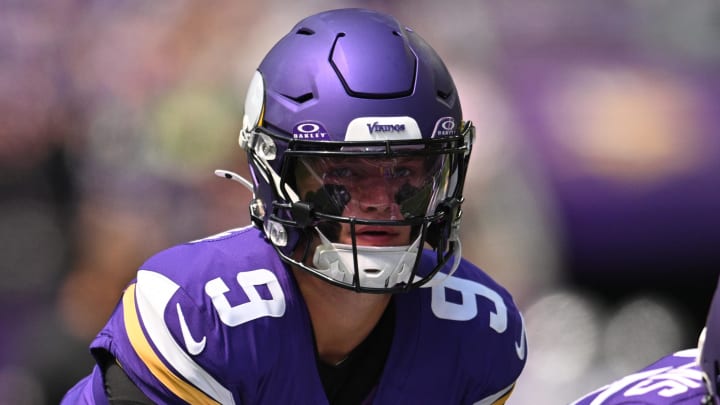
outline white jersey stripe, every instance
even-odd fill
[[[174,282],[161,274],[146,270],[140,270],[137,277],[136,296],[138,309],[144,326],[151,340],[165,360],[169,363],[186,379],[220,403],[230,405],[235,403],[231,392],[217,381],[190,357],[173,338],[164,320],[163,316],[171,298],[180,287]]]

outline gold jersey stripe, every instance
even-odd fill
[[[514,384],[504,395],[494,402],[493,403],[492,405],[504,405],[511,395],[514,389]]]
[[[135,284],[131,284],[126,290],[123,296],[123,313],[126,330],[131,344],[136,353],[142,360],[156,378],[178,397],[191,404],[219,404],[219,403],[179,377],[164,365],[151,346],[144,334],[136,311],[135,298]]]

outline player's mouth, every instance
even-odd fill
[[[367,246],[397,246],[406,245],[407,243],[406,237],[403,236],[404,234],[400,232],[398,227],[378,226],[365,226],[361,227],[358,227],[355,234],[358,245]]]

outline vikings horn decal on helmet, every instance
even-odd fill
[[[720,405],[720,281],[714,294],[708,314],[706,324],[700,339],[700,357],[699,361],[702,369],[708,390],[709,396],[707,404]]]
[[[433,49],[412,30],[399,24],[393,17],[364,9],[345,9],[322,12],[302,20],[269,51],[252,78],[247,95],[240,144],[247,152],[255,195],[250,208],[253,221],[262,230],[284,260],[336,285],[364,292],[396,292],[424,285],[440,270],[453,271],[461,259],[458,235],[463,186],[474,133],[472,123],[463,121],[457,91],[447,68]]]

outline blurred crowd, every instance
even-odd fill
[[[644,365],[668,351],[694,346],[719,272],[720,208],[720,4],[712,0],[672,1],[456,1],[348,0],[207,2],[190,0],[168,2],[87,0],[0,0],[0,404],[52,404],[93,365],[87,349],[142,261],[164,247],[249,223],[247,190],[212,175],[219,168],[247,173],[244,155],[237,145],[246,85],[265,52],[300,18],[328,7],[369,7],[389,12],[421,34],[444,57],[459,89],[465,116],[476,124],[479,134],[472,158],[462,229],[465,255],[508,287],[524,312],[531,356],[511,404],[560,404]]]

